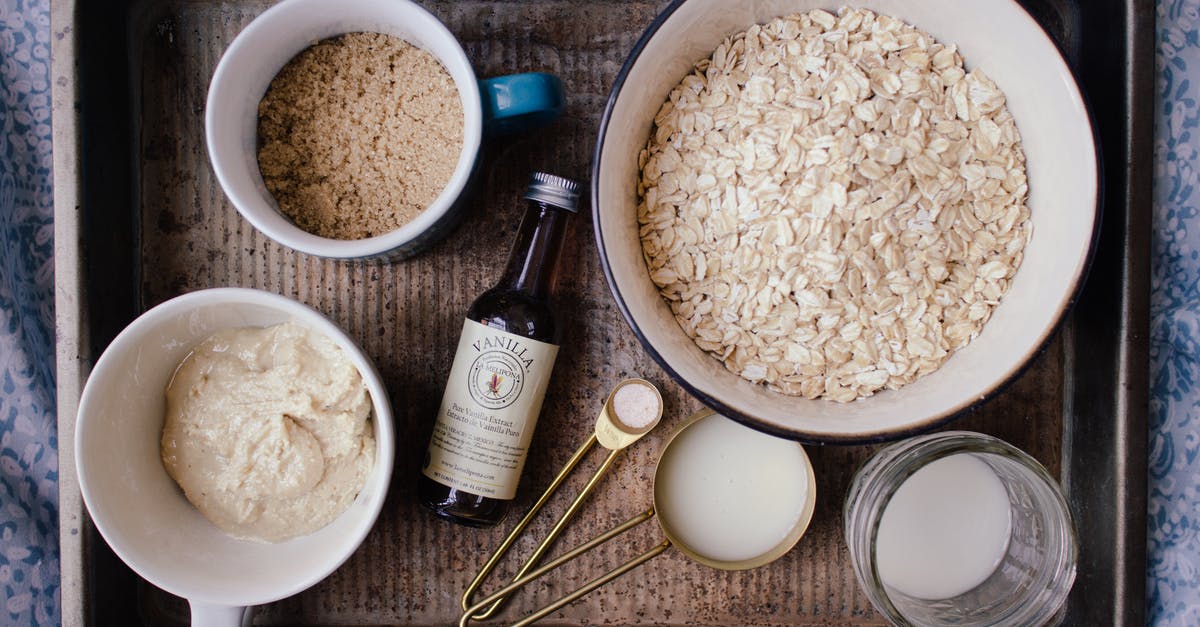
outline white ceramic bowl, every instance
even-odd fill
[[[435,16],[410,0],[285,0],[265,11],[240,32],[222,56],[210,84],[205,113],[206,140],[213,169],[225,193],[242,216],[271,239],[296,250],[325,257],[352,258],[382,255],[401,257],[414,254],[449,232],[462,215],[463,205],[457,202],[467,187],[479,155],[483,131],[483,115],[479,85],[468,58],[454,36]],[[389,233],[359,240],[339,240],[321,237],[301,229],[279,211],[276,202],[263,183],[257,160],[257,106],[273,78],[291,58],[318,40],[350,32],[377,32],[398,37],[431,53],[440,60],[455,82],[464,112],[463,145],[455,171],[437,198],[412,221]]]
[[[948,44],[957,44],[969,69],[982,68],[1003,89],[1024,141],[1034,235],[1009,291],[978,338],[933,373],[896,391],[886,391],[848,404],[783,396],[741,379],[695,345],[680,328],[648,276],[637,235],[636,208],[637,155],[646,142],[655,112],[678,81],[728,36],[775,17],[820,8],[835,11],[840,5],[818,0],[751,0],[735,3],[718,0],[680,0],[671,4],[644,33],[618,76],[601,123],[591,180],[595,232],[603,266],[621,311],[650,354],[686,389],[719,412],[765,431],[809,442],[848,443],[886,440],[933,428],[987,397],[1012,378],[1045,345],[1073,299],[1086,268],[1098,221],[1097,153],[1089,114],[1065,60],[1039,25],[1014,0],[962,0],[955,2],[917,2],[901,0],[865,0],[854,5],[899,17]]]
[[[117,555],[146,580],[168,592],[190,600],[194,624],[205,624],[200,618],[224,618],[224,625],[240,617],[244,607],[271,602],[304,590],[330,574],[353,553],[373,526],[387,493],[394,460],[392,413],[386,390],[374,366],[348,336],[320,313],[286,297],[251,289],[223,288],[193,292],[167,301],[141,315],[115,338],[95,365],[87,381],[80,401],[75,447],[81,493],[94,524]],[[234,539],[212,524],[192,505],[162,467],[160,441],[165,412],[165,389],[178,365],[198,343],[220,329],[250,326],[266,326],[289,321],[303,324],[336,342],[361,372],[372,399],[376,462],[355,502],[333,522],[312,534],[273,544]]]

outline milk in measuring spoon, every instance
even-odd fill
[[[729,562],[749,560],[769,552],[784,541],[800,520],[808,498],[809,465],[802,449],[797,443],[760,433],[714,413],[689,426],[679,433],[664,452],[655,476],[655,501],[659,507],[659,515],[681,543],[711,559]]]
[[[965,593],[982,583],[995,571],[1005,554],[1010,536],[1011,520],[1010,505],[1004,485],[987,464],[972,454],[960,453],[931,462],[904,481],[885,508],[879,524],[875,556],[880,577],[885,585],[910,596],[925,599],[946,599]]]

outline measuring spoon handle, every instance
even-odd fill
[[[521,588],[532,581],[557,568],[596,547],[653,518],[656,510],[652,507],[608,531],[569,551],[529,573],[516,579],[511,583],[466,609],[459,621],[459,627],[465,627],[483,608]],[[670,547],[670,541],[665,539],[662,543],[586,584],[578,590],[546,606],[516,625],[526,625],[585,595],[596,588],[630,570],[661,553]]]
[[[594,579],[575,591],[555,601],[514,624],[513,627],[524,627],[577,600],[599,587],[648,561],[668,549],[671,545],[670,540],[663,540],[661,543],[608,572]]]

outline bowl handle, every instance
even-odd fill
[[[252,608],[246,607],[216,605],[189,600],[192,627],[248,627],[252,621]]]
[[[565,108],[565,99],[561,80],[552,74],[535,72],[489,78],[478,81],[482,99],[483,125],[488,135],[498,135],[531,130],[557,118]]]

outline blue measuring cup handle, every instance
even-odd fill
[[[561,80],[554,75],[536,72],[516,74],[480,80],[479,85],[482,98],[484,132],[494,135],[528,130],[556,119],[566,107]]]

